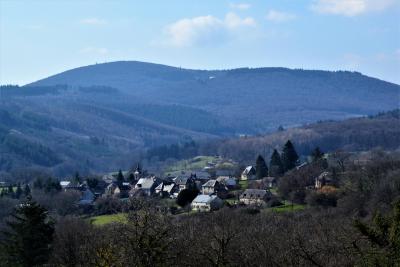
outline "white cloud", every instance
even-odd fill
[[[209,40],[215,38],[243,27],[255,26],[256,24],[255,20],[251,17],[242,18],[234,13],[231,12],[226,14],[225,18],[221,19],[210,15],[191,18],[187,18],[179,20],[165,27],[165,33],[167,36],[169,44],[180,47],[192,45],[203,40]]]
[[[271,9],[267,12],[266,19],[273,22],[279,23],[288,21],[292,20],[296,18],[296,15],[289,13],[279,11]]]
[[[225,25],[230,28],[235,28],[243,26],[255,26],[256,24],[255,19],[251,17],[242,18],[237,15],[237,14],[231,12],[226,14],[224,22]]]
[[[81,24],[92,25],[106,25],[107,23],[107,21],[102,19],[94,18],[85,18],[80,21]]]
[[[342,15],[350,17],[360,15],[368,12],[381,11],[388,8],[395,3],[395,0],[314,0],[311,6],[312,10],[318,13],[325,14]]]
[[[88,46],[90,47],[86,47],[80,50],[80,53],[89,54],[97,54],[104,55],[109,53],[107,52],[109,52],[107,48],[98,47],[94,47]]]
[[[251,6],[250,4],[246,3],[230,3],[230,8],[234,9],[245,10],[249,9]]]

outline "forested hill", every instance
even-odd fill
[[[88,86],[99,85],[112,87],[154,103],[184,105],[202,109],[224,118],[225,121],[235,126],[235,132],[254,134],[276,129],[281,123],[285,126],[300,125],[320,120],[345,118],[376,113],[397,108],[400,95],[400,86],[354,72],[340,71],[335,72],[307,70],[297,70],[282,68],[261,68],[251,69],[247,68],[211,71],[182,69],[163,65],[131,61],[98,64],[74,69],[37,81],[27,86],[57,85]]]
[[[0,86],[0,173],[34,167],[46,168],[57,175],[66,175],[78,171],[82,173],[107,171],[127,167],[149,149],[172,144],[186,144],[216,138],[231,138],[242,134],[257,135],[275,131],[280,125],[289,128],[328,119],[341,120],[351,117],[357,117],[398,108],[400,86],[352,72],[337,72],[294,70],[282,68],[267,68],[206,71],[202,70],[190,70],[140,62],[112,62],[73,69],[22,87],[14,86]],[[353,133],[352,137],[357,142],[358,136]],[[329,134],[318,132],[322,136]]]
[[[235,138],[222,141],[216,141],[211,152],[235,159],[241,162],[253,162],[258,154],[265,155],[268,159],[274,149],[280,149],[287,140],[291,140],[294,143],[298,153],[303,156],[308,156],[315,147],[320,147],[324,152],[345,151],[353,152],[358,151],[366,151],[378,148],[386,150],[393,150],[400,149],[400,110],[398,109],[392,111],[379,114],[379,115],[360,118],[354,118],[341,121],[328,121],[320,122],[276,132],[271,134],[252,137]]]

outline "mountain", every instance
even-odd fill
[[[251,134],[274,130],[281,124],[285,126],[301,125],[319,120],[336,119],[372,114],[382,111],[398,108],[400,97],[400,86],[373,78],[354,72],[339,71],[335,72],[306,70],[296,70],[281,68],[261,68],[251,69],[247,68],[209,71],[184,69],[155,64],[130,61],[99,64],[70,70],[33,83],[29,85],[42,86],[63,84],[77,86],[84,86],[101,85],[116,88],[126,93],[154,103],[173,104],[195,107],[220,116],[230,125],[235,125],[235,132]]]
[[[148,149],[164,145],[179,143],[184,144],[223,137],[228,138],[241,134],[256,135],[274,131],[281,125],[287,128],[322,120],[333,119],[337,120],[366,115],[397,108],[399,103],[400,86],[352,72],[338,72],[295,70],[280,68],[269,68],[221,70],[192,70],[139,62],[112,62],[73,69],[24,86],[0,86],[0,171],[9,173],[26,167],[43,168],[61,176],[73,173],[78,170],[83,173],[108,171],[128,167]]]

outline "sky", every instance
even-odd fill
[[[369,76],[400,84],[400,0],[267,0],[241,1],[219,0],[161,0],[125,1],[111,0],[107,1],[9,0],[0,0],[0,84],[25,84],[73,68],[99,63],[123,60],[133,60],[157,63],[186,68],[201,69],[229,69],[239,67],[281,67],[311,69],[357,71]]]

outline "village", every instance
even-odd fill
[[[141,198],[151,199],[156,203],[161,204],[172,214],[204,212],[210,212],[218,210],[225,206],[230,207],[253,207],[259,209],[271,209],[277,211],[304,209],[306,205],[296,204],[279,196],[277,187],[280,177],[271,175],[274,167],[270,163],[269,171],[264,159],[259,155],[256,164],[247,166],[238,169],[237,163],[218,156],[214,157],[205,157],[199,156],[192,159],[190,163],[197,163],[203,159],[210,160],[204,162],[205,167],[194,169],[183,169],[166,172],[164,176],[151,175],[138,164],[130,171],[120,171],[106,174],[96,180],[92,179],[88,180],[74,178],[60,181],[61,190],[65,192],[78,192],[80,196],[77,205],[87,210],[98,201],[102,199],[112,199],[124,202],[130,199]],[[317,191],[329,187],[334,188],[330,172],[324,171],[312,178],[313,184],[306,189]],[[297,164],[294,169],[299,170],[310,163]],[[231,168],[219,168],[227,165]],[[196,168],[202,164],[194,164]]]
[[[260,154],[257,158],[254,165],[241,166],[235,161],[218,156],[198,156],[170,167],[161,175],[151,174],[138,163],[131,170],[108,173],[101,176],[84,178],[77,173],[69,179],[49,179],[45,181],[38,179],[31,184],[19,185],[11,185],[4,182],[0,183],[1,195],[15,196],[19,199],[21,195],[39,188],[46,192],[56,191],[74,195],[76,208],[88,216],[93,213],[93,207],[100,202],[108,201],[125,203],[129,200],[140,198],[151,200],[158,206],[171,214],[206,212],[212,212],[225,207],[250,207],[260,210],[287,211],[300,210],[306,207],[304,200],[300,201],[286,198],[277,188],[281,178],[285,171],[297,172],[318,162],[325,162],[328,155],[324,155],[318,148],[314,152],[313,160],[300,163],[298,156],[292,144],[288,141],[281,154],[274,150],[268,165]],[[335,184],[332,178],[332,174],[322,168],[315,172],[310,172],[309,182],[305,189],[309,191],[322,192],[335,190]],[[94,215],[106,216],[121,212],[121,210],[104,210]]]

